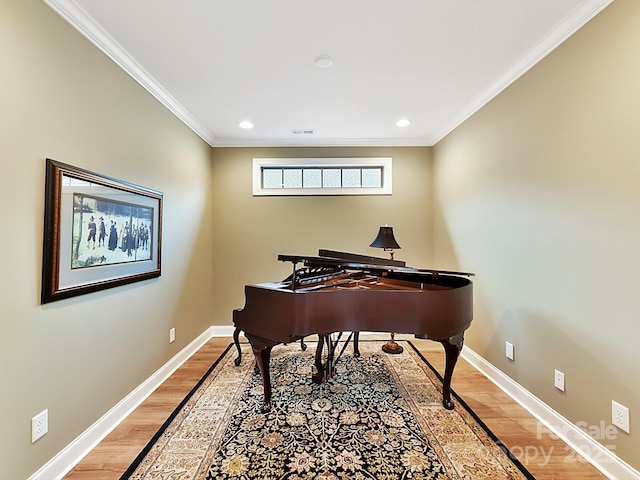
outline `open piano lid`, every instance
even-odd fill
[[[336,251],[324,249],[320,249],[317,256],[307,256],[278,254],[278,261],[291,262],[295,265],[297,263],[301,263],[306,266],[338,266],[346,269],[365,270],[384,270],[408,273],[430,273],[434,275],[440,274],[447,275],[474,276],[474,273],[428,269],[419,269],[410,267],[406,267],[406,262],[399,260]]]

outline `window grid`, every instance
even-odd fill
[[[284,196],[361,195],[392,195],[392,157],[307,157],[305,158],[253,158],[253,196]]]
[[[382,188],[383,167],[334,167],[321,167],[313,166],[311,167],[262,167],[262,188],[266,189],[309,188]]]

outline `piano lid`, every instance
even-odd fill
[[[447,275],[474,276],[475,273],[429,269],[422,269],[407,267],[404,261],[390,259],[324,249],[320,249],[317,256],[290,255],[278,254],[278,261],[293,262],[295,268],[295,263],[301,263],[306,266],[314,267],[331,266],[338,266],[345,269],[366,270],[384,270],[402,273],[426,273],[436,275],[440,274]]]
[[[406,267],[406,262],[400,260],[396,260],[388,258],[377,257],[337,251],[324,249],[320,249],[318,253],[320,257],[349,261],[351,263],[360,263],[372,265],[385,265],[399,267]]]

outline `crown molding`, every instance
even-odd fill
[[[435,139],[434,144],[441,140],[474,114],[554,50],[578,30],[615,0],[591,0],[584,3],[556,27],[549,35],[544,38],[479,96],[474,99],[466,108],[460,111]]]
[[[338,138],[316,139],[302,139],[298,140],[289,138],[257,139],[233,139],[217,138],[214,147],[429,147],[434,145],[433,139],[425,138],[403,138],[399,139],[395,138]]]
[[[127,51],[98,25],[91,16],[90,16],[72,0],[41,0],[104,53],[143,87],[201,138],[211,146],[216,142],[213,135],[157,82],[144,68],[129,55]]]
[[[300,141],[289,139],[218,139],[169,94],[165,89],[81,8],[72,0],[42,0],[132,77],[193,131],[212,147],[326,146],[433,146],[474,114],[539,62],[574,33],[615,0],[591,0],[584,3],[555,28],[549,35],[542,40],[480,95],[448,123],[435,138],[418,139],[307,139]]]

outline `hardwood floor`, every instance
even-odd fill
[[[607,478],[569,448],[565,443],[548,435],[540,435],[538,422],[501,390],[461,358],[456,367],[452,387],[538,480],[578,478],[582,480],[601,479]],[[181,401],[230,343],[232,338],[212,338],[102,441],[63,478],[70,480],[103,480],[118,479]],[[444,354],[441,346],[434,342],[413,339],[414,343],[435,368],[442,372],[444,364]]]

